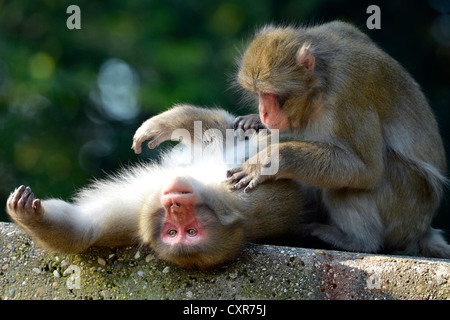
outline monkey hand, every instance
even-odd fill
[[[171,138],[171,131],[164,127],[164,124],[160,120],[158,115],[149,119],[142,124],[136,131],[134,135],[133,140],[132,148],[136,154],[141,154],[141,146],[144,141],[149,140],[148,147],[152,149],[156,148],[159,144]]]
[[[261,129],[264,129],[265,127],[262,122],[261,123],[260,116],[257,114],[249,114],[251,115],[240,116],[235,119],[233,127],[237,134],[237,136],[240,140],[244,140],[246,136],[246,134],[245,134],[248,130],[252,130],[252,133]]]
[[[7,201],[6,209],[11,218],[16,221],[25,224],[35,223],[40,221],[42,219],[44,211],[42,207],[40,199],[35,199],[32,190],[28,187],[22,185],[13,192],[12,192]]]
[[[270,158],[268,158],[264,161],[256,161],[258,155],[256,155],[243,164],[242,166],[231,169],[227,171],[227,182],[230,186],[230,190],[238,190],[244,188],[244,192],[247,193],[254,189],[258,185],[264,182],[275,178],[273,175],[266,175],[262,173],[262,168],[270,166]]]

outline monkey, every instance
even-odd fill
[[[252,192],[270,181],[294,178],[315,191],[317,204],[327,215],[326,223],[311,223],[308,233],[342,250],[377,253],[397,251],[407,251],[431,257],[450,258],[450,248],[439,230],[431,228],[431,220],[439,205],[447,179],[445,154],[437,123],[430,107],[418,84],[400,64],[380,48],[365,34],[349,23],[333,21],[325,24],[308,27],[269,25],[258,31],[240,58],[235,83],[243,92],[257,100],[260,122],[271,131],[279,130],[281,139],[278,145],[279,171],[274,175],[261,175],[261,169],[268,161],[250,161],[227,171],[228,183],[231,189]],[[259,115],[236,118],[234,127],[245,131]],[[259,127],[258,121],[252,125]]]
[[[7,201],[6,209],[9,216],[31,236],[39,246],[55,252],[70,253],[82,252],[90,247],[117,246],[139,244],[148,245],[158,257],[184,268],[208,269],[233,259],[247,242],[258,242],[288,235],[298,238],[302,238],[302,226],[315,221],[315,214],[309,214],[307,196],[301,197],[303,186],[295,180],[283,180],[267,183],[250,195],[230,191],[226,182],[226,170],[244,162],[240,160],[229,161],[223,156],[225,143],[221,136],[227,129],[232,130],[235,117],[224,110],[202,108],[185,104],[180,104],[144,122],[134,135],[132,147],[136,153],[141,153],[141,144],[147,139],[149,147],[154,148],[166,140],[183,138],[177,146],[163,152],[159,160],[132,166],[83,188],[68,202],[58,199],[42,200],[35,196],[31,188],[22,185],[12,192]],[[201,121],[201,131],[196,131],[194,121]],[[257,140],[251,139],[234,141],[248,144]],[[199,150],[204,153],[199,157],[193,150]],[[202,149],[196,149],[200,143]],[[248,148],[247,152],[255,152]]]

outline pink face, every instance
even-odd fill
[[[188,246],[198,244],[203,241],[205,237],[205,233],[200,222],[197,217],[196,210],[196,206],[198,203],[198,198],[194,190],[190,184],[181,178],[175,178],[165,185],[162,192],[161,203],[165,210],[165,217],[161,237],[164,243],[170,246],[184,245]]]
[[[278,99],[277,95],[273,94],[269,94],[265,93],[259,95],[259,112],[261,121],[270,129],[277,129],[281,130],[287,127],[289,123],[289,120],[287,116],[281,108]]]

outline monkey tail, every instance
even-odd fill
[[[434,229],[430,227],[428,231],[424,236],[419,243],[419,249],[420,253],[424,256],[450,259],[450,245],[447,243],[442,234],[442,230]]]

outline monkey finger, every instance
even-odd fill
[[[248,175],[244,172],[239,172],[232,175],[232,176],[227,179],[227,183],[230,184],[235,184],[240,181]]]
[[[248,193],[256,187],[259,183],[259,179],[252,179],[248,184],[244,190],[244,193]]]
[[[252,123],[250,127],[250,129],[252,129],[256,131],[260,131],[258,130],[263,129],[265,128],[265,126],[261,124],[263,123]]]
[[[245,187],[247,188],[249,184],[252,180],[252,178],[248,176],[245,176],[237,183],[230,188],[233,190],[239,190]]]
[[[242,127],[242,124],[241,123],[243,119],[240,115],[239,117],[235,118],[235,120],[233,126],[234,130],[238,130],[237,129]]]
[[[247,118],[243,123],[243,127],[245,131],[249,130],[250,129],[254,129],[254,131],[257,127],[256,124],[254,120],[250,118]]]
[[[242,171],[244,169],[241,166],[240,167],[236,167],[228,170],[226,174],[226,177],[229,178],[233,176],[235,174]]]
[[[245,139],[245,134],[244,130],[240,127],[239,128],[235,130],[236,135],[238,139],[239,140],[241,141]]]
[[[248,130],[251,124],[251,123],[248,119],[245,119],[241,120],[238,126],[238,129],[240,129],[244,131]]]

